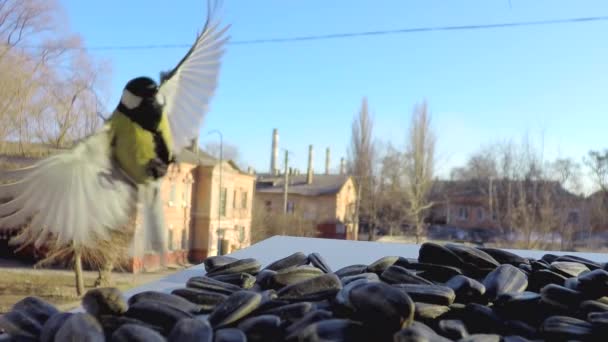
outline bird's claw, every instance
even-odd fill
[[[157,158],[153,158],[155,159],[150,160],[147,166],[146,171],[148,175],[149,176],[154,178],[157,179],[164,177],[166,175],[168,168],[168,164],[164,163],[161,159]]]

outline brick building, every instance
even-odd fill
[[[255,175],[240,170],[232,161],[223,161],[220,166],[219,160],[201,151],[197,154],[190,151],[184,151],[179,159],[181,164],[192,165],[198,165],[191,171],[193,183],[191,190],[192,196],[191,221],[191,231],[189,256],[192,262],[200,262],[208,256],[216,255],[221,247],[223,254],[245,247],[250,244],[253,197],[255,186]],[[221,177],[221,193],[220,190],[220,175]]]

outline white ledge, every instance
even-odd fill
[[[272,262],[297,252],[302,252],[306,254],[317,252],[322,256],[334,271],[346,266],[356,264],[369,264],[384,256],[400,256],[408,258],[418,258],[419,245],[413,244],[391,243],[359,241],[281,236],[275,236],[227,255],[240,259],[247,258],[256,258],[264,267]],[[151,290],[169,293],[175,289],[184,287],[188,279],[195,276],[201,276],[205,274],[204,264],[199,264],[151,283],[128,290],[123,293],[127,299],[137,293]],[[540,259],[546,253],[558,255],[573,255],[599,262],[608,262],[608,255],[601,253],[586,253],[553,251],[504,249],[524,257]]]

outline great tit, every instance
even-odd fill
[[[138,77],[129,81],[123,90],[119,104],[100,130],[79,142],[70,150],[50,156],[29,167],[4,172],[0,179],[11,179],[11,183],[0,185],[0,198],[12,198],[7,202],[0,204],[0,231],[26,225],[19,234],[11,239],[11,244],[22,245],[33,243],[38,248],[45,244],[52,249],[65,247],[78,248],[94,248],[99,239],[108,240],[112,230],[121,229],[128,224],[138,205],[142,205],[145,249],[165,253],[166,249],[163,209],[159,191],[161,182],[169,165],[175,161],[175,157],[198,135],[211,98],[215,93],[220,66],[225,47],[229,25],[222,27],[216,17],[217,3],[208,3],[208,16],[204,28],[182,60],[171,71],[162,73],[159,84],[149,77]]]

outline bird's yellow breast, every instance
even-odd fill
[[[115,111],[112,116],[110,122],[114,143],[113,154],[121,168],[137,183],[142,184],[146,182],[149,178],[146,172],[146,168],[149,162],[156,157],[155,145],[153,135],[150,131],[144,129],[119,111]],[[172,151],[172,141],[168,121],[165,115],[163,115],[159,124],[159,130],[170,152]]]

